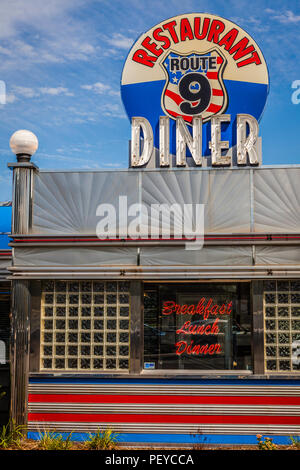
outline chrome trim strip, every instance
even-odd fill
[[[18,239],[26,241],[27,238],[33,238],[42,240],[45,238],[62,239],[60,240],[69,239],[84,239],[91,238],[95,240],[103,241],[105,244],[105,240],[99,239],[98,238],[95,233],[65,233],[53,234],[53,232],[37,233],[31,232],[27,234],[18,233],[14,233],[11,238]],[[219,237],[222,239],[225,237],[240,237],[244,238],[249,236],[255,238],[275,236],[288,237],[300,236],[300,232],[253,232],[248,232],[206,232],[204,236],[207,237]],[[166,238],[161,240],[165,242],[169,242]],[[9,251],[9,249],[4,249],[1,251],[5,252]],[[134,243],[136,241],[133,239],[129,239]],[[148,241],[151,241],[150,236]],[[9,232],[6,234],[11,235]]]
[[[75,384],[60,384],[46,383],[44,384],[29,384],[29,393],[38,394],[98,394],[117,395],[121,394],[128,395],[167,395],[200,396],[204,395],[221,396],[300,396],[300,386],[252,386],[247,383],[243,386],[205,385],[190,385],[188,389],[186,385],[170,385],[166,384],[150,385],[141,383],[140,385],[132,384]]]
[[[14,266],[10,267],[10,271],[15,272],[21,271],[30,272],[49,272],[65,270],[66,271],[71,270],[86,271],[98,273],[99,271],[113,273],[121,269],[127,271],[150,273],[164,272],[195,273],[206,271],[209,272],[217,270],[221,272],[228,272],[230,273],[236,271],[242,272],[246,270],[252,271],[256,271],[260,270],[263,271],[267,269],[270,270],[273,266],[278,270],[284,270],[289,269],[300,270],[299,265],[270,265],[248,266],[247,265],[241,266],[240,265],[234,266],[206,266],[208,265],[198,266],[177,266],[169,265],[165,266],[143,265],[138,266],[132,265],[123,265],[119,266],[115,265],[103,266],[66,266]]]
[[[252,169],[256,171],[259,171],[267,169],[277,169],[296,168],[300,168],[300,164],[281,164],[279,165],[261,165],[257,167],[240,167],[236,166],[224,167],[186,167],[182,168],[176,167],[172,167],[171,170],[175,172],[180,171],[224,171],[228,170],[235,171],[248,170]],[[39,173],[94,173],[129,172],[169,172],[170,170],[169,168],[161,168],[140,168],[136,169],[130,168],[106,169],[92,169],[94,170],[86,169],[54,169],[48,170],[44,169],[39,169]]]
[[[192,414],[199,415],[257,415],[280,416],[300,416],[300,406],[290,406],[286,405],[282,406],[256,405],[197,405],[153,404],[145,404],[135,403],[119,404],[105,403],[101,404],[93,403],[49,403],[38,402],[34,403],[29,403],[29,412],[34,413],[70,413],[111,414],[146,414],[155,415],[159,414],[174,415],[188,415]]]

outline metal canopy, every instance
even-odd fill
[[[300,192],[299,188],[300,166],[275,167],[212,169],[204,168],[98,171],[43,171],[35,173],[33,200],[33,226],[29,235],[15,238],[13,275],[18,277],[55,276],[61,277],[122,276],[142,277],[171,275],[196,278],[205,277],[242,278],[265,277],[270,275],[300,277]],[[119,215],[119,196],[127,197],[127,206],[136,203],[143,203],[149,213],[152,204],[205,204],[205,234],[214,234],[219,238],[214,242],[204,244],[203,250],[187,251],[183,243],[176,246],[164,241],[153,244],[129,240],[118,243],[107,241],[101,245],[96,236],[96,227],[100,218],[96,213],[99,204],[111,204],[115,207],[117,219]],[[124,225],[119,228],[124,232],[128,228],[123,218]],[[148,237],[148,228],[144,228],[143,236]],[[235,236],[235,241],[231,241],[230,235]]]
[[[205,204],[205,233],[300,233],[300,166],[272,168],[264,167],[257,168],[199,169],[192,168],[148,170],[126,170],[86,172],[36,172],[34,185],[33,222],[32,234],[72,235],[95,234],[99,219],[96,215],[96,210],[99,204],[114,204],[118,215],[118,196],[126,196],[128,205],[140,202],[150,209],[150,204]]]

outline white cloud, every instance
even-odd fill
[[[101,94],[105,93],[111,89],[112,88],[108,85],[104,84],[100,82],[96,82],[96,83],[88,85],[82,85],[81,88],[86,90],[93,91],[96,93]]]
[[[52,87],[43,87],[39,89],[42,95],[43,94],[56,96],[62,94],[68,96],[74,96],[74,93],[71,92],[67,89],[69,88],[59,87],[54,88]]]
[[[114,33],[116,34],[113,34],[112,38],[106,39],[109,44],[119,49],[123,49],[128,50],[130,49],[134,41],[132,38],[127,37],[122,34],[118,33]]]
[[[95,92],[97,94],[106,94],[118,96],[119,94],[119,92],[115,90],[109,85],[105,84],[101,82],[97,82],[93,84],[89,84],[81,85],[81,88],[86,90]]]
[[[38,97],[42,95],[50,95],[55,96],[59,95],[74,96],[74,94],[67,89],[69,88],[61,87],[62,86],[56,87],[43,87],[35,89],[31,87],[18,86],[14,86],[13,89],[14,94],[17,95],[22,96],[26,98],[33,98]]]
[[[37,93],[34,89],[30,87],[18,86],[14,86],[13,89],[15,94],[20,95],[26,98],[32,98],[40,95]]]
[[[0,0],[0,55],[5,55],[5,61],[0,61],[0,69],[9,69],[17,67],[29,68],[32,64],[47,63],[59,63],[69,61],[88,60],[98,51],[99,47],[95,45],[96,39],[91,28],[87,27],[87,22],[73,16],[72,13],[85,6],[92,0],[46,0],[25,0]]]
[[[18,98],[12,93],[8,93],[10,94],[6,94],[5,98],[5,102],[8,104],[15,102]]]
[[[265,11],[271,15],[273,19],[279,21],[280,23],[287,24],[295,24],[300,22],[300,15],[296,15],[290,10],[280,13],[272,9],[266,9]]]
[[[108,162],[107,163],[103,163],[103,166],[106,167],[115,168],[119,168],[123,166],[125,166],[120,163],[116,163]]]
[[[123,110],[119,104],[114,104],[108,103],[110,104],[104,104],[102,107],[102,115],[104,116],[116,118],[122,118],[120,119],[127,118],[127,117]]]
[[[53,27],[57,23],[67,16],[70,11],[84,4],[87,0],[49,0],[46,2],[42,0],[19,0],[1,0],[0,5],[0,38],[7,38],[19,35],[20,30],[20,26],[25,25],[28,31],[35,30],[41,30],[49,32]]]

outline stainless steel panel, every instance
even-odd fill
[[[95,234],[97,224],[101,218],[95,214],[99,204],[111,204],[116,208],[117,218],[119,214],[119,195],[127,196],[128,205],[138,202],[138,173],[131,171],[123,172],[117,171],[111,172],[103,170],[102,172],[41,172],[35,179],[35,188],[33,214],[33,232],[41,234]]]
[[[254,206],[255,232],[261,232],[263,231],[271,233],[282,232],[283,228],[287,233],[295,233],[299,232],[300,224],[300,193],[299,189],[300,171],[300,167],[282,168],[262,168],[258,170],[254,169]]]
[[[29,389],[30,393],[43,394],[107,394],[117,395],[119,394],[130,395],[174,395],[178,396],[182,395],[197,396],[267,396],[300,396],[300,386],[291,386],[263,385],[259,386],[250,384],[245,381],[245,385],[194,385],[189,387],[188,392],[186,385],[180,385],[160,384],[156,385],[142,384],[128,384],[124,385],[116,384],[66,384],[49,383],[41,384],[29,384]]]
[[[141,249],[141,254],[140,261],[142,266],[153,266],[160,265],[165,266],[172,265],[193,266],[225,266],[233,270],[235,266],[252,266],[252,251],[251,246],[205,246],[199,250],[189,250],[184,247],[179,246],[175,247],[171,246],[151,247],[143,247]]]
[[[28,234],[32,225],[32,204],[33,182],[33,169],[29,163],[28,167],[16,166],[13,171],[13,180],[12,223],[12,233],[24,234]]]
[[[136,265],[137,261],[137,247],[82,247],[61,247],[57,248],[45,247],[39,248],[14,248],[14,265],[18,265],[31,267],[42,266],[83,266],[100,266],[115,265],[119,266],[126,265]]]
[[[11,350],[10,354],[11,366],[11,418],[15,421],[16,425],[24,425],[27,421],[27,406],[28,384],[29,362],[30,326],[30,302],[29,281],[15,280],[12,285],[12,304],[11,327],[12,336],[11,337]]]

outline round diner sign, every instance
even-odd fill
[[[210,119],[217,114],[231,114],[231,121],[222,131],[223,138],[229,141],[230,147],[235,145],[236,114],[249,114],[260,120],[267,99],[269,84],[268,69],[261,50],[251,36],[233,22],[214,15],[193,13],[174,17],[158,24],[139,37],[128,54],[123,70],[121,82],[121,96],[129,119],[139,116],[147,119],[152,126],[154,133],[154,146],[159,148],[159,117],[165,115],[170,117],[171,129],[170,136],[172,153],[176,153],[175,132],[175,118],[180,115],[189,126],[194,116],[201,116],[203,121],[203,155],[209,155],[208,142],[210,138]]]

